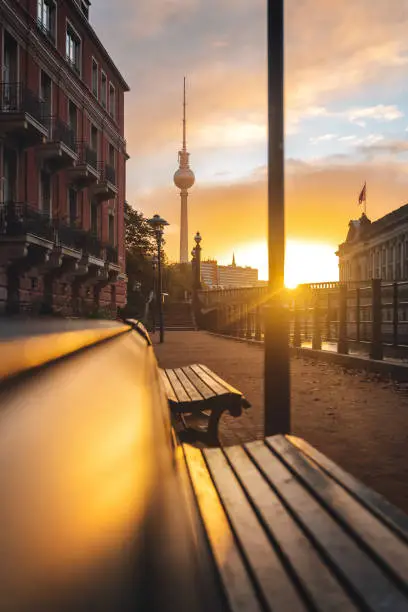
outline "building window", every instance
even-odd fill
[[[80,75],[81,59],[81,40],[79,36],[75,31],[70,24],[67,24],[66,35],[66,54],[67,60],[75,71]]]
[[[51,41],[55,44],[56,36],[56,6],[54,0],[37,0],[37,21],[38,25],[43,32],[49,37]]]
[[[115,168],[115,149],[113,145],[109,143],[108,147],[108,151],[109,165],[113,168]]]
[[[68,106],[68,117],[69,125],[72,130],[74,133],[75,140],[77,137],[77,108],[75,104],[71,101],[69,99]]]
[[[75,189],[69,188],[68,191],[68,209],[69,219],[70,225],[75,225],[77,220],[77,192]]]
[[[96,203],[95,202],[91,202],[91,232],[94,236],[98,237],[98,207]]]
[[[92,92],[95,97],[98,98],[98,64],[94,58],[92,60]]]
[[[109,243],[113,246],[115,246],[115,217],[112,213],[110,216],[109,214],[109,228],[108,226],[109,234]]]
[[[111,82],[109,85],[109,113],[111,117],[116,118],[116,102],[115,89]]]
[[[41,71],[40,78],[40,96],[43,103],[44,113],[44,117],[51,117],[52,113],[52,82],[50,77],[43,71]]]
[[[40,174],[40,208],[45,215],[51,217],[51,178],[50,174],[42,170]]]
[[[102,105],[106,110],[107,106],[107,77],[106,75],[102,70],[101,75],[101,103]]]
[[[92,124],[91,123],[90,142],[91,149],[97,153],[98,151],[98,129]]]

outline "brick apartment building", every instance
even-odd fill
[[[89,0],[0,0],[0,58],[2,69],[0,95],[0,312],[57,312],[63,315],[83,315],[102,310],[113,315],[126,301],[124,234],[125,168],[127,156],[124,135],[124,94],[129,88],[89,23]]]

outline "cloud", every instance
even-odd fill
[[[337,138],[338,136],[337,134],[327,133],[316,137],[312,137],[309,139],[311,144],[315,145],[321,142],[326,142],[331,141]]]
[[[395,105],[384,105],[380,104],[372,107],[352,109],[346,113],[350,122],[365,127],[366,122],[361,120],[368,119],[389,122],[404,117],[404,113]]]

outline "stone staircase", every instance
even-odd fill
[[[196,327],[193,314],[192,305],[187,302],[173,302],[164,304],[164,326],[167,331],[195,331]]]

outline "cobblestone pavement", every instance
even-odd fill
[[[348,371],[339,366],[298,358],[291,361],[292,433],[304,438],[345,469],[408,513],[408,390],[399,385],[362,372]],[[156,354],[161,367],[177,367],[194,363],[203,363],[242,391],[252,404],[252,408],[244,412],[239,419],[226,414],[221,421],[220,438],[224,446],[260,438],[263,434],[263,347],[212,336],[204,332],[168,332],[162,345],[156,344],[158,333],[153,336]]]

